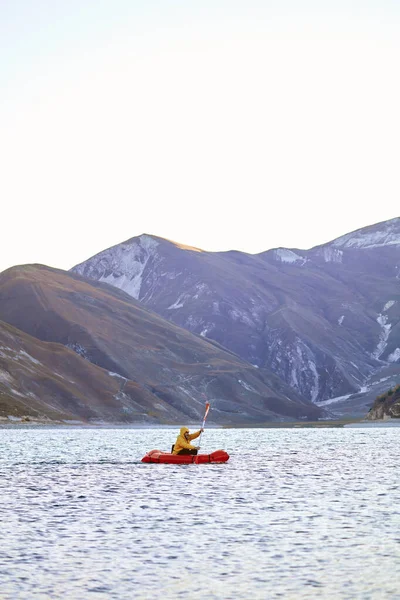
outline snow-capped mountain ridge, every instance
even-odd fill
[[[354,393],[364,389],[366,381],[385,365],[400,366],[400,308],[399,271],[400,217],[361,229],[309,250],[279,248],[256,255],[233,251],[223,253],[195,252],[163,239],[150,236],[143,249],[141,237],[124,242],[126,262],[121,261],[122,250],[117,246],[95,256],[73,269],[85,277],[105,281],[123,289],[165,318],[199,335],[216,341],[258,367],[268,366],[284,381],[310,400],[317,402]]]
[[[367,227],[362,228],[333,240],[329,245],[339,248],[371,248],[395,245],[400,245],[400,216],[391,220]]]

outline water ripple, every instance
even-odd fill
[[[0,430],[0,575],[2,599],[116,599],[181,598],[202,599],[312,599],[375,600],[400,598],[400,488],[398,482],[399,456],[397,429],[353,429],[209,430],[204,436],[204,451],[225,448],[232,457],[225,465],[147,465],[139,462],[146,449],[170,447],[174,432],[167,430]]]

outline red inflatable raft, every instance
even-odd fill
[[[150,450],[142,459],[142,462],[147,463],[185,464],[222,463],[228,461],[229,455],[223,450],[217,450],[210,454],[186,455],[176,455],[158,450]]]

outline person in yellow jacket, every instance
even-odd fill
[[[189,433],[189,429],[186,427],[182,427],[175,443],[173,447],[172,454],[197,455],[198,448],[190,443],[190,441],[196,439],[202,433],[203,429],[201,429],[195,433],[191,434]]]

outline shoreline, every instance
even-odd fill
[[[354,419],[336,419],[331,421],[312,421],[306,422],[302,421],[286,422],[272,422],[252,424],[229,424],[223,425],[210,423],[206,428],[209,430],[214,429],[299,429],[344,428],[400,427],[400,419],[391,419],[370,421],[366,421]],[[93,429],[97,430],[106,429],[132,429],[136,430],[151,429],[171,429],[175,430],[181,426],[180,424],[118,423],[107,422],[101,423],[91,423],[75,421],[69,422],[40,420],[21,421],[0,419],[0,429],[7,430],[24,429],[28,430],[41,429],[61,429],[65,430],[80,429]],[[199,424],[187,423],[186,426],[190,429],[199,429]]]

